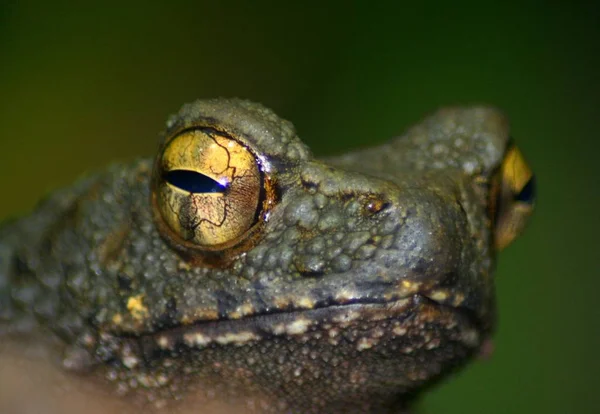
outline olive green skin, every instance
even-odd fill
[[[152,160],[142,160],[126,165],[114,165],[50,196],[32,214],[0,227],[0,335],[21,336],[43,331],[57,338],[63,368],[106,379],[121,393],[143,404],[176,407],[175,400],[193,393],[196,399],[237,401],[258,412],[399,412],[423,387],[467,362],[489,336],[494,326],[493,229],[487,212],[490,182],[502,159],[509,137],[506,119],[496,110],[484,107],[442,109],[400,137],[379,146],[323,160],[316,159],[296,135],[292,125],[261,105],[239,100],[213,100],[190,103],[168,121],[164,136],[199,123],[222,126],[251,150],[274,185],[276,200],[263,223],[259,223],[252,242],[241,251],[204,254],[180,248],[175,240],[162,237],[157,227],[151,201]]]

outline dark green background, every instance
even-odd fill
[[[153,153],[166,115],[195,98],[240,96],[264,103],[295,123],[302,138],[318,153],[325,154],[386,140],[441,105],[478,102],[489,103],[504,109],[512,121],[513,134],[538,176],[539,192],[537,211],[526,234],[500,256],[498,274],[500,325],[495,339],[496,351],[491,361],[477,362],[425,398],[424,413],[600,413],[599,315],[599,158],[600,60],[598,7],[571,3],[443,2],[419,5],[374,6],[375,1],[361,3],[343,2],[296,6],[228,2],[225,7],[206,2],[157,4],[116,2],[95,8],[77,9],[69,2],[14,2],[3,0],[0,7],[0,218],[30,209],[43,194],[109,162]]]

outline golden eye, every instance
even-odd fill
[[[492,184],[491,199],[490,205],[491,215],[495,222],[495,243],[496,249],[500,250],[509,245],[524,228],[534,208],[535,198],[535,177],[518,148],[511,144],[507,149],[498,174]]]
[[[268,204],[263,195],[273,193],[262,188],[269,183],[263,175],[259,161],[251,151],[239,141],[224,133],[211,128],[196,128],[182,131],[169,140],[156,161],[153,182],[153,203],[159,228],[168,239],[189,248],[196,250],[219,251],[240,243],[266,212]]]

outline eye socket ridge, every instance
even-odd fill
[[[228,187],[228,184],[223,184],[203,174],[190,170],[176,169],[164,173],[163,179],[173,186],[189,193],[224,193]]]

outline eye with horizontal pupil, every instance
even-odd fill
[[[215,180],[203,174],[189,170],[173,170],[165,173],[164,179],[170,184],[182,190],[192,193],[224,193],[228,186],[222,184]]]
[[[493,199],[491,211],[493,215],[495,226],[495,246],[497,250],[501,250],[507,246],[523,231],[534,208],[536,191],[535,177],[527,164],[518,148],[512,143],[507,149],[500,168],[499,174],[496,178],[496,183],[492,188],[491,195]]]
[[[240,141],[222,132],[209,128],[197,128],[183,131],[168,139],[157,158],[153,179],[153,202],[160,231],[170,240],[187,248],[216,251],[226,249],[233,245],[239,245],[257,224],[265,205],[262,196],[271,193],[263,190],[264,181],[260,166],[253,152]]]

